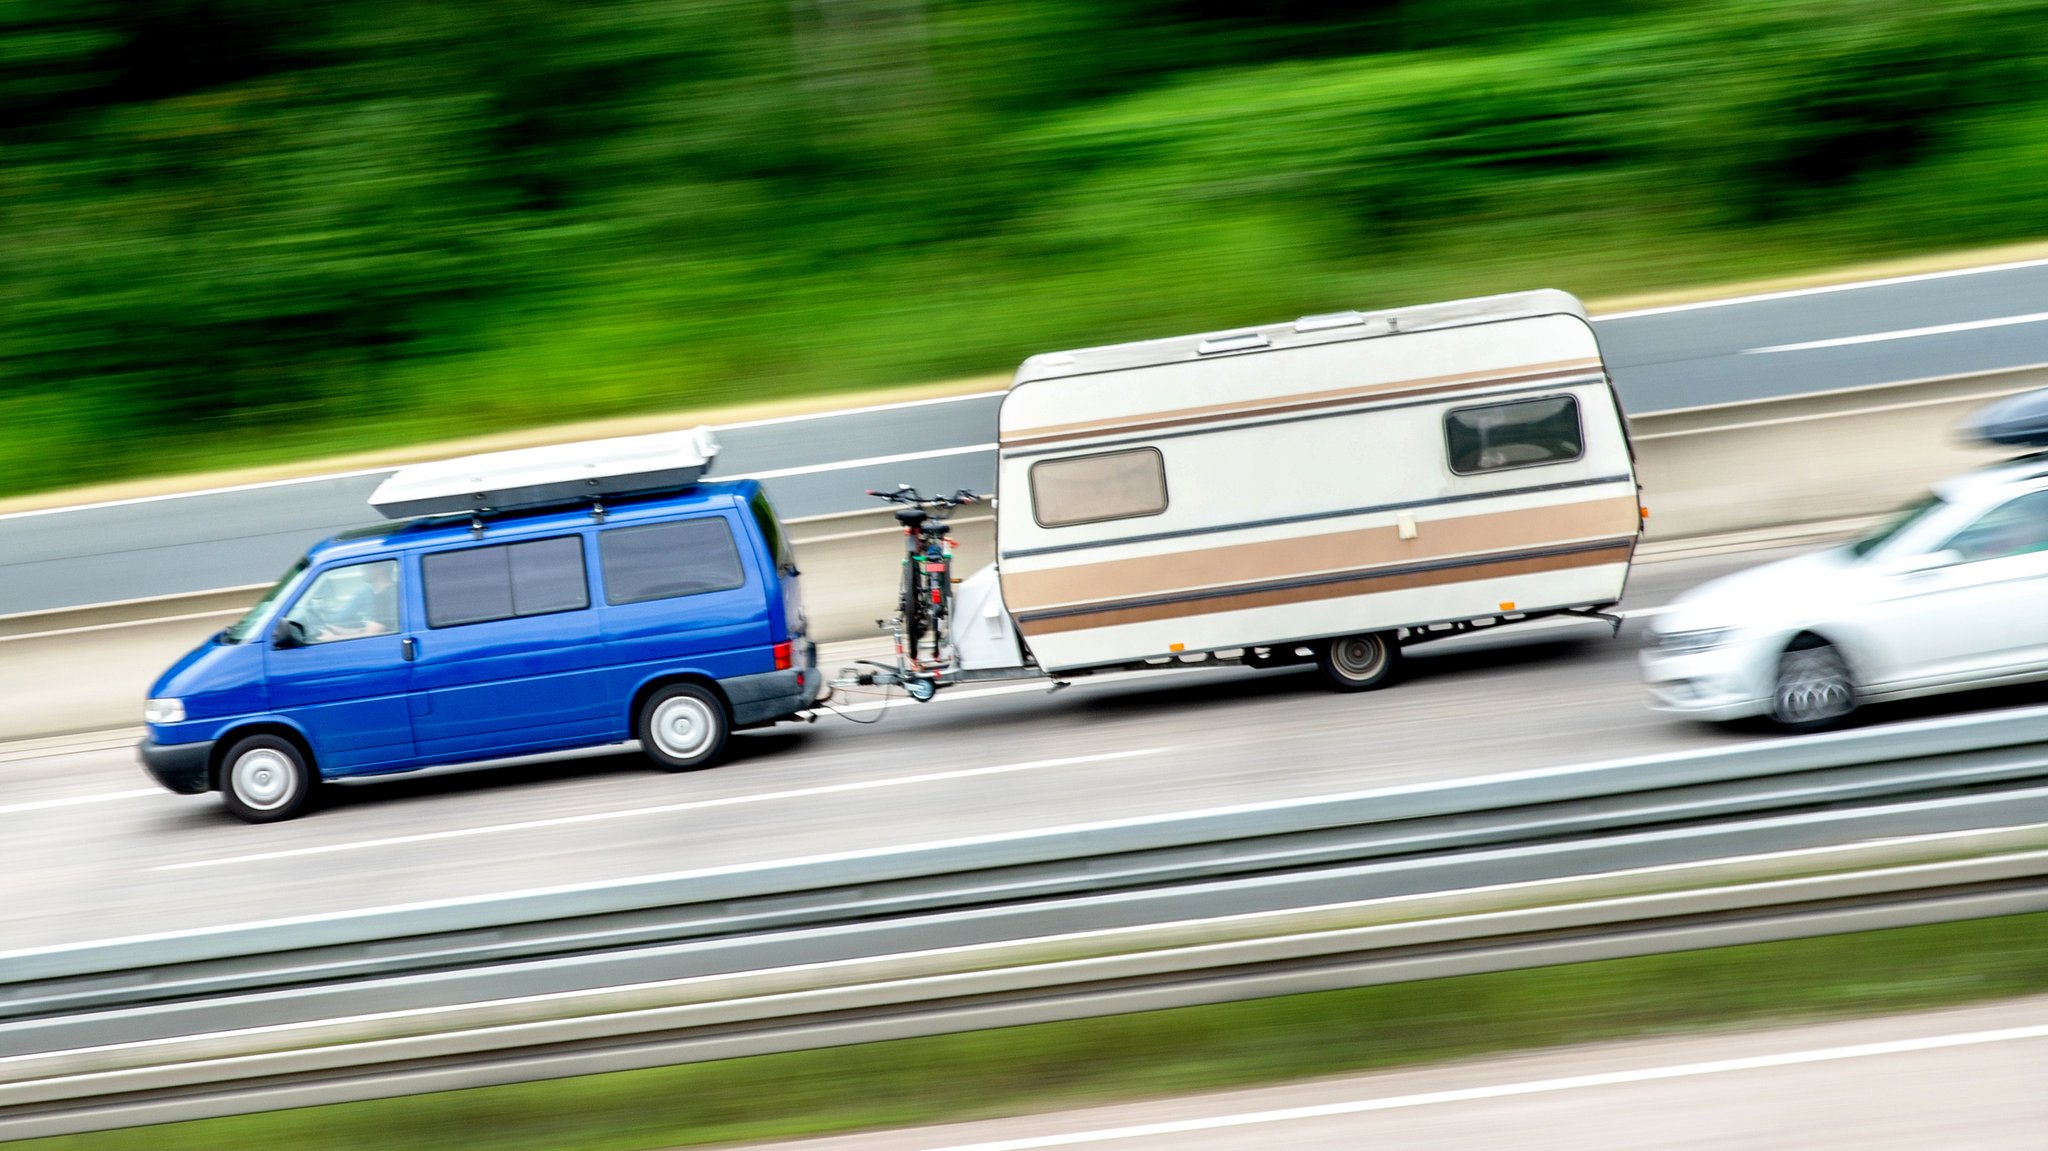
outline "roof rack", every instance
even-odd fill
[[[383,481],[367,500],[381,515],[394,520],[453,513],[476,515],[484,512],[590,502],[601,515],[604,496],[675,490],[696,484],[709,468],[720,449],[710,427],[497,452],[402,467]]]
[[[1960,427],[1964,434],[1990,445],[2048,448],[2048,389],[2038,389],[2005,397],[1971,414]]]

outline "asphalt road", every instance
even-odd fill
[[[1360,1148],[1447,1151],[1493,1148],[1539,1151],[2042,1151],[2048,1136],[2048,997],[1882,1018],[1606,1043],[1378,1074],[942,1126],[754,1146],[757,1151],[1039,1151],[1048,1147],[1129,1151],[1239,1151],[1283,1146],[1294,1151],[1355,1151]]]
[[[1646,413],[2048,362],[2048,261],[2028,264],[1602,316],[1595,323],[1627,410]],[[314,540],[371,518],[363,503],[382,471],[76,509],[0,516],[0,615],[269,582]],[[993,444],[998,393],[931,402],[732,425],[719,430],[724,450],[716,475],[761,475],[786,518],[806,518],[856,510],[866,503],[863,490],[907,483],[929,490],[990,489],[994,475]]]
[[[444,770],[329,788],[325,806],[291,823],[249,827],[227,816],[216,796],[178,797],[155,788],[134,761],[130,734],[0,749],[0,841],[8,844],[9,903],[3,950],[783,860],[1619,758],[1720,745],[1769,735],[1682,724],[1647,712],[1634,661],[1639,622],[1610,639],[1604,626],[1570,623],[1425,645],[1409,660],[1407,680],[1377,694],[1332,694],[1314,673],[1190,670],[1082,682],[1048,697],[1041,682],[949,690],[932,703],[876,709],[847,697],[853,716],[735,737],[732,761],[710,772],[666,776],[624,749],[529,761],[488,769]],[[1642,612],[1701,579],[1776,554],[1754,552],[1641,565],[1624,606]],[[1872,721],[2039,702],[2034,690],[1881,709]]]

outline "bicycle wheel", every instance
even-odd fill
[[[902,588],[900,600],[900,613],[906,651],[910,657],[915,658],[924,627],[924,615],[920,599],[920,561],[914,556],[906,559],[903,566]]]

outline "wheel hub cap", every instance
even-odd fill
[[[667,701],[658,709],[651,727],[656,743],[664,753],[679,758],[688,758],[700,753],[709,743],[713,734],[710,718],[698,701],[683,699]]]

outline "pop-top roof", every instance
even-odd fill
[[[2048,389],[2039,389],[2006,397],[1972,413],[1961,427],[1966,435],[1991,445],[2042,448],[2048,448]]]
[[[597,440],[476,455],[402,467],[380,484],[367,501],[382,515],[394,519],[574,503],[611,495],[681,489],[699,481],[720,450],[710,427],[699,427],[691,430]]]

